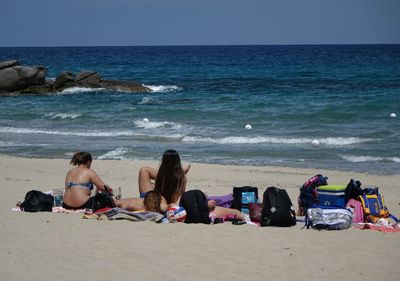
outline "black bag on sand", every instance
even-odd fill
[[[21,203],[20,207],[22,211],[29,212],[41,212],[45,211],[48,212],[52,212],[52,208],[54,205],[54,198],[52,195],[43,193],[43,192],[35,190],[31,190],[25,195],[25,199],[23,203]]]
[[[231,208],[233,208],[245,213],[249,214],[249,204],[252,203],[257,204],[258,202],[258,188],[256,187],[248,186],[245,186],[241,187],[233,187],[233,200]]]
[[[287,227],[292,226],[296,224],[296,216],[294,208],[286,190],[273,187],[268,187],[263,196],[263,206],[261,222],[261,226],[272,226]]]
[[[362,188],[361,187],[361,182],[357,180],[351,179],[347,186],[345,190],[345,200],[346,204],[350,199],[358,200],[358,197],[362,195],[364,193]]]
[[[185,223],[200,223],[209,224],[210,222],[209,213],[209,209],[207,199],[205,195],[202,191],[198,190],[191,190],[183,193],[181,197],[179,205],[185,209],[187,214],[185,221]]]
[[[106,192],[102,191],[104,192],[97,192],[93,198],[93,211],[96,211],[100,209],[107,208],[114,208],[115,206],[112,193]]]

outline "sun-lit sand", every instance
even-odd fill
[[[159,224],[153,222],[103,221],[81,219],[81,214],[34,213],[14,212],[10,211],[17,201],[21,201],[28,190],[35,189],[45,191],[63,187],[65,173],[70,167],[67,159],[29,159],[0,156],[0,185],[3,196],[0,197],[1,221],[0,268],[1,280],[219,280],[400,280],[399,254],[400,238],[399,233],[383,233],[369,230],[321,231],[302,229],[302,223],[290,228],[264,228],[247,225],[236,226],[228,223],[215,225]],[[366,186],[379,186],[388,207],[396,215],[400,215],[400,176],[385,176],[344,172],[271,167],[233,166],[213,165],[192,163],[188,178],[188,189],[200,189],[211,195],[223,195],[231,192],[233,186],[251,185],[259,187],[260,196],[269,185],[286,189],[296,207],[299,188],[308,178],[318,173],[328,176],[330,184],[347,184],[352,177],[358,179]],[[123,197],[138,197],[137,176],[139,166],[158,165],[158,162],[95,160],[92,166],[105,182],[116,188],[121,187]]]

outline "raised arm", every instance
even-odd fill
[[[90,170],[90,179],[91,181],[97,188],[98,189],[102,191],[112,192],[112,191],[111,187],[110,187],[104,183],[94,170]]]
[[[139,191],[141,193],[147,192],[154,189],[153,188],[152,180],[155,180],[157,176],[158,170],[158,169],[150,167],[141,167],[139,171],[138,181]]]

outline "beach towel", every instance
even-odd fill
[[[137,222],[140,221],[148,221],[161,222],[165,217],[161,214],[156,212],[142,211],[128,211],[118,207],[108,209],[103,212],[98,212],[91,214],[85,214],[84,218],[95,218],[100,220],[106,218],[110,220],[123,220],[121,219],[128,220]]]
[[[233,195],[234,194],[230,193],[226,195],[216,196],[210,196],[209,195],[208,200],[213,200],[216,202],[216,206],[224,207],[226,208],[230,208],[232,204],[233,200]]]
[[[362,230],[376,230],[376,231],[392,233],[396,232],[400,232],[400,228],[399,224],[396,225],[397,227],[390,226],[376,225],[368,223],[364,223],[366,224],[358,224],[353,227]]]

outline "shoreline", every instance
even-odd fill
[[[67,159],[23,158],[0,155],[0,187],[3,195],[0,199],[0,214],[2,218],[0,253],[2,261],[0,268],[5,280],[107,280],[138,279],[171,281],[184,280],[214,280],[217,275],[221,281],[266,279],[283,281],[296,280],[372,280],[398,280],[400,270],[398,266],[400,241],[397,233],[381,233],[376,231],[351,228],[343,231],[319,231],[302,228],[302,222],[291,228],[267,227],[257,227],[250,225],[235,226],[228,223],[212,225],[178,223],[174,224],[157,224],[153,222],[105,221],[82,219],[80,214],[36,213],[14,212],[10,211],[16,202],[22,200],[28,190],[35,189],[43,191],[63,187],[65,174],[71,167]],[[317,173],[327,176],[330,184],[347,184],[351,177],[359,179],[365,186],[378,185],[389,209],[395,215],[400,215],[400,176],[384,176],[335,171],[271,167],[230,166],[192,163],[188,178],[188,189],[201,189],[209,195],[222,195],[231,192],[233,186],[253,185],[259,187],[259,198],[267,186],[285,187],[296,209],[299,188],[307,179]],[[137,179],[139,167],[159,164],[155,161],[95,160],[92,167],[104,181],[114,188],[121,187],[123,197],[138,197]],[[374,265],[370,262],[369,256],[374,256]]]

